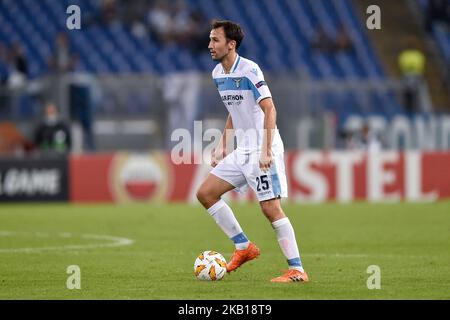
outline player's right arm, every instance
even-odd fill
[[[232,122],[231,115],[229,114],[226,121],[225,127],[220,140],[218,146],[212,150],[211,165],[213,167],[214,167],[227,155],[228,145],[229,141],[233,142],[233,126]]]

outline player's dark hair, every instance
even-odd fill
[[[211,24],[212,29],[215,29],[223,27],[226,38],[228,41],[232,40],[236,41],[236,49],[238,49],[244,37],[244,34],[242,29],[239,24],[236,23],[228,20],[214,20]]]

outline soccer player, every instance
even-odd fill
[[[272,225],[283,253],[287,260],[289,268],[284,274],[271,280],[273,282],[308,282],[308,277],[302,266],[294,231],[292,226],[281,207],[281,197],[287,197],[287,183],[284,164],[284,146],[276,126],[276,110],[268,87],[258,64],[238,55],[236,51],[242,42],[244,35],[240,25],[230,21],[214,21],[210,35],[209,49],[212,59],[219,62],[212,72],[212,77],[224,103],[229,112],[224,131],[217,147],[213,150],[211,164],[213,168],[197,191],[197,198],[223,231],[235,243],[235,251],[227,267],[228,272],[234,271],[243,264],[258,257],[260,253],[259,248],[247,238],[231,209],[220,197],[225,193],[234,189],[242,190],[249,186],[255,191],[262,211]],[[232,142],[228,133],[231,129],[236,134],[237,148],[227,155],[227,149]]]

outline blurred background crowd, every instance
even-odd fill
[[[436,121],[450,112],[450,0],[401,0],[397,1],[335,0],[221,0],[217,1],[203,0],[2,0],[0,4],[0,155],[20,156],[44,153],[62,154],[114,150],[133,150],[168,149],[172,145],[171,134],[177,127],[193,131],[194,121],[202,121],[202,129],[223,128],[226,113],[211,79],[211,71],[214,66],[207,49],[211,19],[232,19],[241,24],[246,34],[240,54],[257,62],[264,72],[278,108],[278,123],[287,149],[360,149],[419,148],[424,146],[406,139],[397,141],[388,140],[397,127],[393,122],[400,116],[414,129],[414,118],[419,115],[427,121]],[[381,30],[369,30],[366,26],[366,8],[374,3],[381,8]],[[68,30],[66,8],[74,3],[81,8],[81,30]],[[441,148],[450,148],[445,142],[450,140],[446,138],[441,142]]]

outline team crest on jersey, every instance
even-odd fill
[[[255,68],[254,67],[251,71],[254,75],[255,73],[255,76],[258,76],[258,70]]]
[[[232,80],[235,82],[237,88],[241,87],[240,86],[240,84],[242,80],[242,78],[236,78]]]

